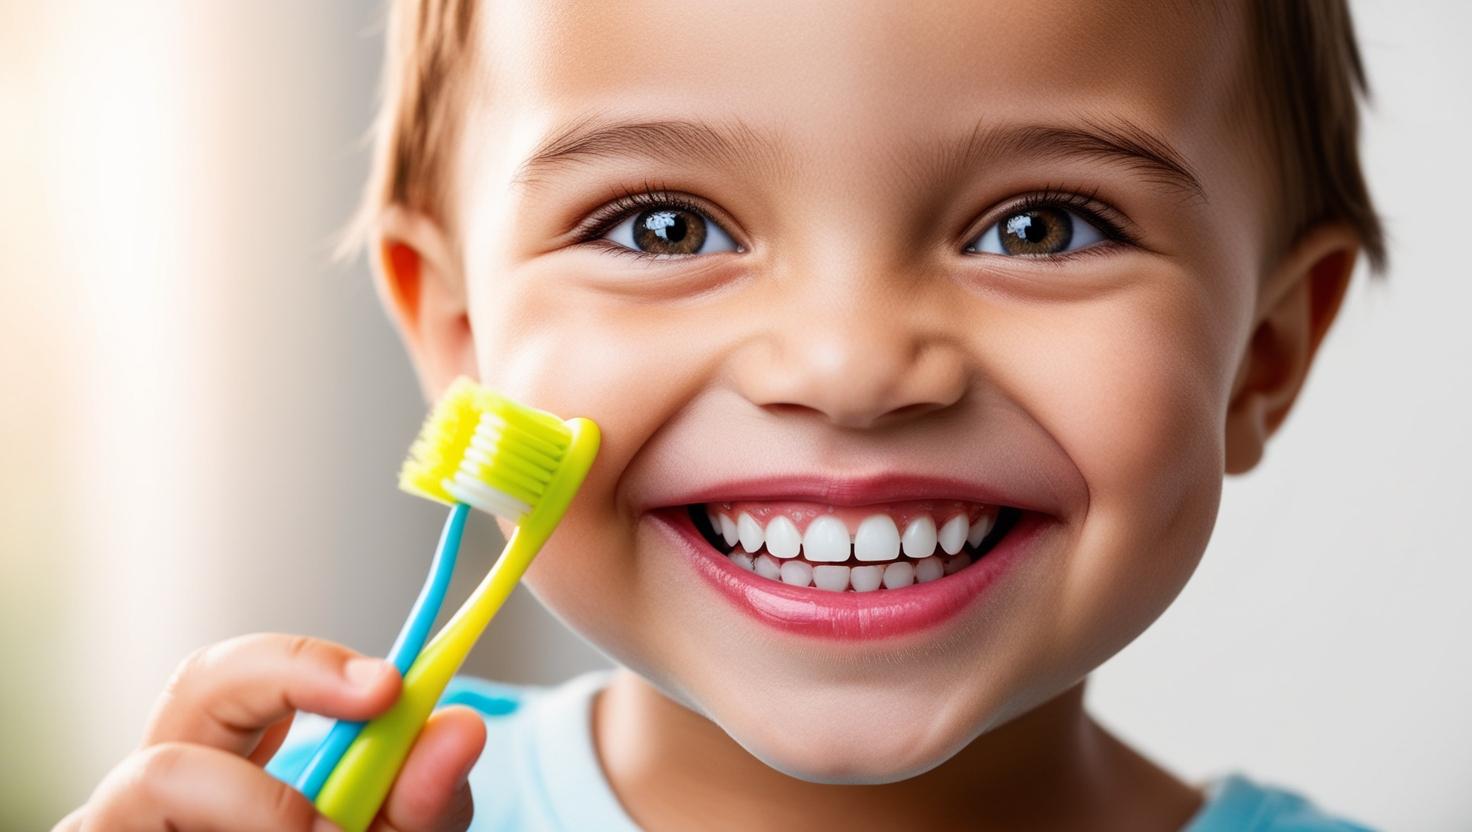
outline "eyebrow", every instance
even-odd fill
[[[932,164],[933,170],[918,169],[915,173],[934,172],[943,177],[940,182],[961,175],[971,167],[1014,154],[1043,158],[1097,160],[1139,172],[1152,183],[1205,202],[1206,194],[1199,178],[1184,156],[1160,136],[1123,117],[1084,119],[1078,126],[1032,125],[990,125],[984,120],[979,122],[968,136],[947,146]]]
[[[1150,182],[1205,202],[1205,190],[1186,158],[1161,137],[1123,117],[1087,119],[1076,125],[995,125],[983,117],[969,134],[941,146],[937,152],[914,146],[897,154],[896,161],[910,181],[950,181],[967,170],[1017,153],[1035,158],[1098,160],[1142,173]],[[602,160],[643,159],[666,164],[676,160],[768,174],[780,181],[790,179],[795,165],[775,135],[760,132],[736,117],[720,125],[698,120],[607,120],[595,114],[580,118],[550,135],[517,169],[511,183],[534,187],[561,170]]]
[[[697,120],[603,120],[595,114],[580,119],[557,131],[544,141],[518,168],[511,183],[535,187],[558,171],[581,164],[612,159],[643,159],[666,163],[677,158],[716,167],[741,167],[779,176],[789,174],[793,165],[775,136],[762,134],[736,117],[721,125]]]

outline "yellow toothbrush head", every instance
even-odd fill
[[[404,491],[452,505],[465,504],[510,520],[517,526],[490,572],[406,671],[400,697],[390,710],[370,721],[347,749],[321,787],[314,802],[320,812],[348,832],[360,832],[370,826],[423,725],[478,638],[567,511],[597,455],[601,431],[592,420],[578,416],[564,420],[549,412],[523,406],[464,377],[455,380],[433,409],[412,445],[399,477]]]
[[[517,403],[462,376],[452,383],[425,421],[398,478],[402,490],[447,504],[459,502],[518,523],[538,506],[573,443],[574,427],[556,415]]]

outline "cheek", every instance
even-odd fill
[[[497,285],[484,282],[472,296],[472,321],[481,381],[515,399],[566,416],[583,416],[597,421],[602,436],[598,456],[569,513],[525,576],[525,583],[544,605],[580,633],[596,633],[599,646],[616,654],[645,642],[665,598],[641,595],[643,588],[657,583],[640,574],[651,566],[637,558],[631,510],[620,501],[619,479],[634,455],[708,379],[708,367],[728,349],[708,315],[696,309],[674,313],[659,306],[604,302],[532,277]]]
[[[1090,512],[1123,507],[1167,511],[1181,503],[1205,483],[1220,481],[1225,404],[1220,395],[1223,367],[1217,346],[1194,330],[1197,317],[1187,308],[1121,303],[1118,307],[1097,309],[1073,317],[1061,348],[1071,356],[1062,375],[1067,381],[1051,390],[1052,427],[1090,485]]]
[[[1232,328],[1219,322],[1234,319],[1229,301],[1202,288],[1209,284],[1199,276],[1181,274],[1143,280],[1138,287],[1061,311],[1067,320],[1033,321],[1029,329],[1047,338],[1022,347],[1036,356],[1028,373],[1015,382],[1030,409],[1078,467],[1088,487],[1088,507],[1080,522],[1072,523],[1075,537],[1057,598],[1064,643],[1083,644],[1101,660],[1148,626],[1173,600],[1196,567],[1215,520],[1223,474],[1223,430],[1233,354]]]
[[[707,368],[720,357],[726,346],[713,334],[719,321],[712,312],[699,309],[672,310],[655,303],[641,304],[603,300],[594,294],[568,289],[535,273],[510,285],[486,289],[472,298],[472,321],[481,381],[521,400],[566,416],[579,415],[594,419],[604,429],[600,458],[625,458],[688,396],[697,391]]]

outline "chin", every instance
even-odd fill
[[[905,722],[893,718],[894,709],[888,709],[888,717],[876,712],[859,725],[849,718],[814,718],[808,713],[793,713],[786,719],[765,720],[761,726],[720,725],[743,748],[767,766],[796,779],[814,783],[852,785],[880,785],[916,777],[947,761],[971,738],[934,720]]]

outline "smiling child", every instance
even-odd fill
[[[371,247],[381,292],[431,398],[463,374],[530,405],[599,422],[604,446],[571,512],[524,579],[541,603],[620,665],[545,690],[461,679],[420,739],[383,812],[382,829],[1085,829],[1096,830],[1354,829],[1291,791],[1236,774],[1188,783],[1109,734],[1084,709],[1086,676],[1139,635],[1175,598],[1196,568],[1215,523],[1224,475],[1252,470],[1295,401],[1360,257],[1383,261],[1383,239],[1358,165],[1356,100],[1364,81],[1343,2],[632,2],[395,0],[378,153],[354,239]],[[257,634],[204,649],[181,666],[134,753],[64,822],[63,829],[309,829],[317,821],[309,802],[260,769],[281,744],[294,709],[360,720],[386,709],[399,688],[392,669],[343,647],[300,637]],[[281,774],[313,744],[304,733],[271,763]]]

